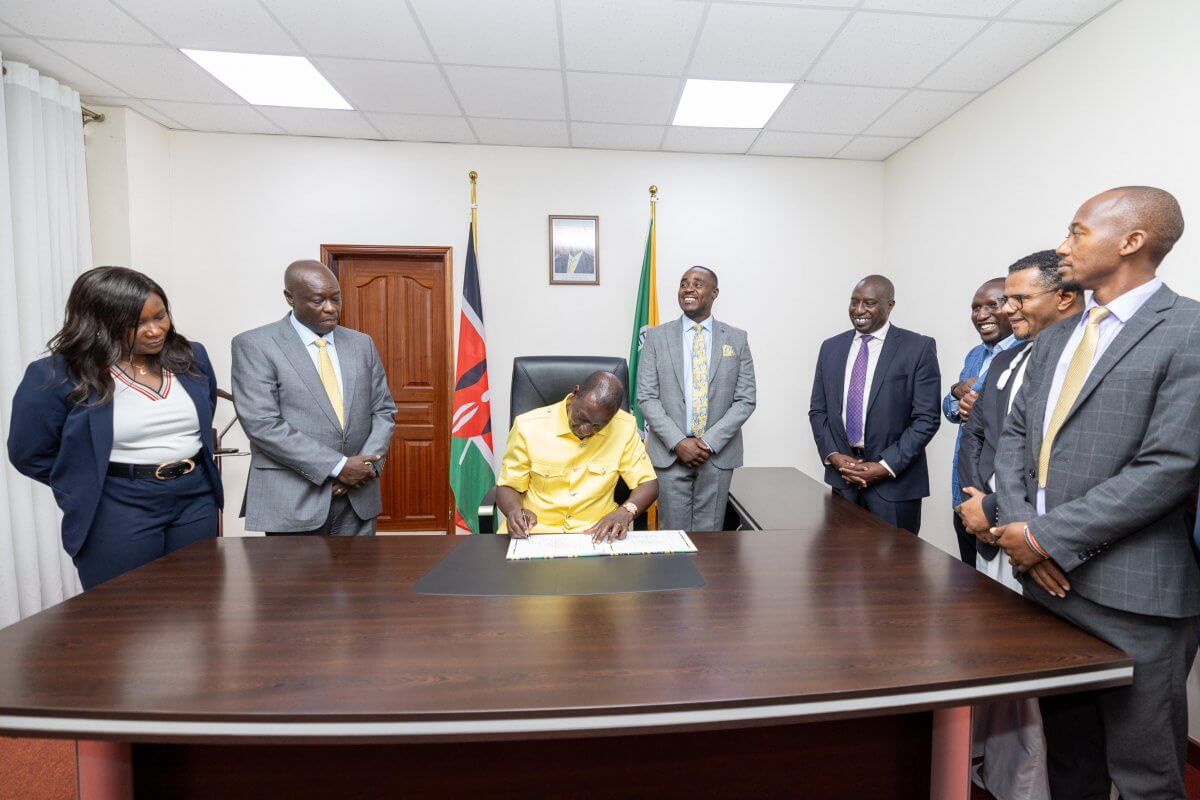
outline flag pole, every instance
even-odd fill
[[[470,200],[472,233],[475,235],[477,249],[477,183],[478,173],[472,169],[469,173],[469,178],[471,185],[471,195]]]

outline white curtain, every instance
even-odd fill
[[[20,63],[2,61],[6,71],[0,103],[0,294],[5,309],[0,316],[0,431],[6,443],[10,426],[11,400],[28,362],[44,355],[47,341],[61,325],[65,299],[76,276],[92,263],[80,98],[77,92]],[[60,514],[48,488],[17,473],[5,457],[0,479],[0,627],[75,595],[80,589],[76,571],[61,545]]]

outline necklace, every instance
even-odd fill
[[[140,365],[135,362],[131,357],[129,362],[130,366],[137,370],[138,375],[148,375],[148,371],[144,363]]]

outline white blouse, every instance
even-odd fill
[[[162,386],[158,392],[132,379],[114,366],[111,371],[114,382],[113,411],[113,444],[110,462],[139,464],[157,464],[192,457],[201,447],[198,413],[191,398],[181,386],[173,373],[164,369]]]

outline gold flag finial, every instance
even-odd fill
[[[469,172],[469,178],[472,183],[476,182],[479,173],[473,170]]]
[[[655,185],[651,185],[649,188],[649,192],[652,197],[656,197],[659,188]]]

